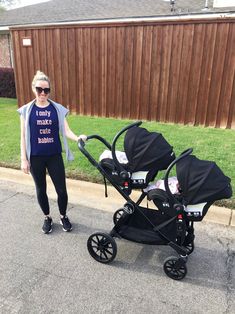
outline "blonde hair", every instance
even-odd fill
[[[49,85],[50,88],[50,80],[48,76],[44,73],[39,70],[38,70],[35,75],[32,81],[32,90],[35,91],[36,82],[39,81],[47,81]]]

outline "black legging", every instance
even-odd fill
[[[61,216],[66,214],[68,199],[65,180],[65,170],[63,160],[61,155],[55,155],[51,156],[31,156],[30,161],[30,171],[35,183],[38,202],[42,210],[45,215],[50,215],[50,210],[47,193],[46,174],[47,169],[51,178],[56,190],[58,197],[57,201],[59,209]]]

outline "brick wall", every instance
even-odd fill
[[[9,35],[7,34],[0,34],[0,67],[12,67],[11,58],[10,50],[9,39]]]

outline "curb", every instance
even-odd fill
[[[105,197],[104,192],[104,185],[83,181],[70,179],[66,179],[68,194],[69,198],[69,202],[77,205],[94,208],[95,209],[109,211],[114,213],[118,208],[122,207],[125,202],[122,196],[118,193],[114,187],[108,185],[108,198]],[[20,192],[28,193],[27,187],[34,188],[34,183],[31,175],[25,175],[22,171],[8,168],[0,167],[0,177],[2,181],[11,182],[21,184]],[[205,221],[235,227],[235,211],[227,208],[212,205],[209,209],[208,212],[203,221]],[[57,196],[50,178],[47,175],[48,193],[49,198],[57,199]],[[132,196],[133,200],[137,199],[139,195],[139,191],[134,191]],[[148,204],[151,209],[150,202]],[[145,199],[143,203],[144,206]]]

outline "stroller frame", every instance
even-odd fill
[[[113,217],[114,227],[109,233],[97,232],[91,235],[87,241],[87,247],[90,254],[96,261],[103,263],[109,263],[113,261],[116,256],[117,250],[117,246],[114,238],[126,238],[119,234],[120,227],[136,210],[152,226],[152,230],[157,234],[161,240],[158,245],[168,245],[176,251],[178,257],[172,256],[167,258],[164,262],[164,271],[171,279],[179,280],[183,279],[187,273],[186,263],[189,255],[194,251],[194,234],[193,221],[188,220],[184,212],[184,205],[179,202],[171,192],[168,184],[168,180],[170,172],[177,162],[182,159],[191,154],[193,150],[191,148],[185,151],[171,162],[166,171],[164,179],[166,194],[173,205],[174,215],[169,218],[158,225],[156,225],[149,219],[145,213],[146,209],[148,212],[150,209],[140,206],[141,202],[147,197],[147,193],[142,190],[142,192],[137,201],[132,200],[126,191],[127,186],[124,183],[123,187],[116,183],[110,174],[102,167],[100,163],[95,160],[85,148],[86,143],[79,139],[78,144],[79,149],[82,153],[89,161],[113,186],[122,196],[126,201],[124,207],[116,211]],[[138,126],[143,123],[139,121],[125,127],[119,132],[115,136],[112,144],[108,143],[104,138],[98,135],[91,135],[87,137],[87,140],[95,139],[101,142],[111,151],[113,160],[119,176],[124,180],[128,178],[128,173],[118,161],[115,153],[116,143],[120,136],[130,128]],[[161,231],[171,223],[175,223],[177,239],[174,241]],[[149,244],[156,244],[154,243],[146,243]]]

